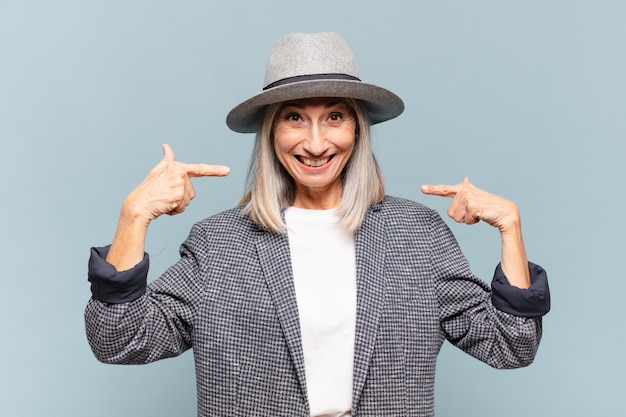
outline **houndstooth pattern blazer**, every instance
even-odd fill
[[[97,358],[103,362],[138,364],[175,356],[192,347],[196,370],[199,416],[309,416],[306,381],[297,308],[287,236],[263,231],[239,207],[198,222],[180,249],[181,259],[146,288],[148,258],[134,269],[120,274],[103,261],[107,248],[92,249],[89,277],[93,294],[85,313],[88,340]],[[383,202],[372,206],[355,237],[357,272],[357,313],[353,384],[353,416],[433,416],[436,358],[444,339],[495,368],[521,367],[532,363],[541,337],[541,316],[549,309],[549,295],[543,269],[530,263],[533,286],[528,291],[509,287],[498,268],[491,288],[472,274],[450,230],[434,211],[411,201],[388,197]],[[324,259],[313,265],[323,273]]]

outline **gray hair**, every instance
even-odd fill
[[[278,103],[267,106],[257,133],[255,145],[248,170],[245,193],[240,202],[253,221],[270,231],[282,233],[287,229],[282,216],[282,210],[286,208],[293,202],[295,195],[295,182],[279,161],[275,153],[273,143],[273,128],[276,118],[285,103]],[[381,201],[384,197],[384,184],[381,172],[372,150],[370,135],[370,120],[360,101],[347,98],[342,100],[354,111],[356,118],[355,146],[342,174],[343,191],[338,213],[341,219],[341,224],[353,233],[360,227],[370,205]]]

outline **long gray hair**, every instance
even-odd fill
[[[295,196],[295,184],[293,179],[283,167],[275,153],[273,141],[273,127],[279,113],[283,107],[284,103],[268,105],[256,136],[256,140],[247,175],[246,190],[240,202],[253,221],[271,231],[282,233],[287,229],[281,214],[282,210],[292,204]],[[341,224],[353,233],[360,227],[370,205],[381,201],[384,197],[384,183],[380,169],[372,151],[370,135],[370,122],[367,112],[358,100],[346,98],[343,100],[356,116],[355,146],[342,174],[343,191],[338,213],[341,218]]]

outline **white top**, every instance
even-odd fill
[[[356,266],[354,236],[340,225],[336,210],[311,210],[289,207],[285,212],[298,309],[299,310],[308,398],[312,417],[345,417],[351,415],[353,364],[356,312]]]

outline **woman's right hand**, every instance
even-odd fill
[[[126,198],[122,210],[125,215],[148,223],[163,214],[175,215],[183,212],[195,196],[195,192],[190,178],[209,176],[224,176],[229,174],[229,168],[223,165],[189,164],[176,161],[174,152],[168,144],[162,145],[164,155],[161,161],[151,170],[147,176]]]
[[[151,170],[147,176],[125,199],[121,211],[116,233],[105,260],[113,265],[119,272],[132,268],[143,259],[146,233],[150,222],[163,214],[175,215],[183,212],[196,194],[191,183],[191,178],[209,176],[224,176],[229,174],[229,168],[223,165],[189,164],[176,161],[174,152],[169,145],[163,144],[164,155],[161,161]]]

